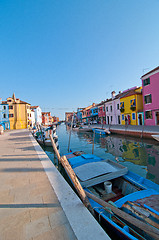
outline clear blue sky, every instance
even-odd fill
[[[40,105],[43,111],[51,111],[53,115],[58,115],[60,119],[64,119],[64,112],[76,110],[79,107],[84,107],[89,105],[94,102],[97,103],[111,96],[111,90],[118,92],[134,86],[140,86],[141,82],[140,78],[143,74],[159,65],[159,0],[47,0],[0,0],[0,96],[4,100],[15,92],[16,97],[35,105]]]

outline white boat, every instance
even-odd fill
[[[43,145],[51,147],[52,146],[51,139],[47,139],[43,140],[42,138],[38,138],[37,140],[40,145]]]
[[[151,135],[155,140],[159,141],[159,135]]]

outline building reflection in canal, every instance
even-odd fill
[[[158,173],[159,167],[159,144],[153,140],[145,140],[137,138],[132,138],[124,136],[111,134],[113,135],[104,137],[99,135],[96,135],[94,141],[95,144],[98,149],[101,148],[105,149],[105,153],[111,154],[114,158],[111,159],[113,159],[128,167],[128,169],[133,171],[139,174],[144,177],[153,181],[158,184],[159,184],[159,177]],[[88,143],[92,145],[93,139],[93,134],[89,133],[77,133],[78,137],[83,139],[84,137]]]

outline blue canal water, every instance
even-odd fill
[[[73,151],[83,151],[87,153],[92,153],[93,143],[94,139],[94,154],[102,158],[117,161],[123,165],[128,167],[128,169],[158,184],[159,184],[159,173],[158,175],[159,167],[159,142],[152,140],[148,140],[137,138],[131,138],[127,136],[121,135],[112,134],[108,136],[101,136],[96,134],[93,140],[93,133],[89,132],[82,133],[75,131],[71,131],[70,149]],[[57,134],[59,139],[60,153],[62,155],[68,153],[68,144],[69,140],[70,128],[63,124],[57,127]],[[55,164],[58,163],[51,147],[44,148],[46,153]]]

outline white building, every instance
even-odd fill
[[[106,119],[106,124],[121,124],[121,120],[120,103],[120,97],[124,94],[119,92],[119,94],[115,95],[115,91],[111,92],[112,98],[108,99],[105,103]]]
[[[40,124],[41,126],[42,122],[42,111],[40,107],[38,106],[31,106],[31,110],[35,111],[34,112],[35,118],[35,124],[38,125]]]

